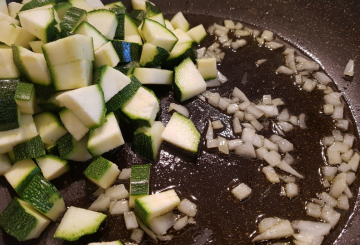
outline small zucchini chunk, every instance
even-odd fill
[[[117,165],[108,160],[103,158],[104,157],[97,157],[86,169],[83,174],[90,180],[102,188],[105,189],[109,188],[115,181],[119,175],[120,174],[120,170],[119,170]]]

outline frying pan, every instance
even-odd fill
[[[360,2],[356,0],[237,0],[230,1],[206,0],[195,0],[171,1],[155,0],[153,1],[168,17],[182,10],[192,25],[203,23],[207,26],[224,18],[231,19],[256,26],[259,29],[269,29],[286,42],[298,48],[299,51],[317,61],[325,71],[333,80],[343,94],[349,108],[347,113],[352,116],[353,132],[359,140],[360,122],[360,78],[357,68],[360,51]],[[221,239],[216,235],[231,236],[226,231],[226,225],[245,227],[250,233],[257,227],[252,220],[257,217],[256,208],[237,203],[231,204],[237,213],[233,215],[238,217],[238,212],[252,214],[251,219],[247,219],[246,215],[240,220],[224,220],[219,217],[211,217],[206,215],[210,212],[201,201],[201,192],[216,192],[218,186],[228,183],[228,187],[234,184],[227,176],[233,174],[225,169],[226,164],[230,162],[239,165],[236,173],[240,179],[256,184],[258,180],[252,176],[253,172],[247,164],[256,165],[257,163],[240,160],[232,156],[228,158],[202,152],[197,160],[173,149],[170,145],[164,144],[158,162],[152,171],[151,188],[153,192],[176,184],[180,196],[190,198],[187,189],[198,198],[199,210],[199,224],[180,235],[185,239],[175,240],[170,244],[205,244],[209,241],[216,244],[230,244],[229,239]],[[19,244],[86,244],[90,242],[129,238],[130,231],[119,237],[119,230],[125,230],[122,217],[112,217],[97,233],[73,243],[64,242],[51,238],[56,228],[55,222],[37,239],[20,243],[0,230],[0,244],[12,245]],[[84,163],[73,163],[71,172],[52,182],[58,187],[68,206],[72,205],[87,208],[93,200],[91,196],[96,187],[84,179],[81,172],[87,167]],[[352,189],[354,196],[351,207],[331,234],[327,236],[323,244],[351,245],[360,244],[360,212],[358,191],[360,183],[356,181]],[[237,85],[246,72],[249,80],[276,80],[280,82],[289,81],[264,70],[260,75],[254,67],[242,65],[241,59],[262,58],[258,53],[244,51],[240,57],[232,58],[218,68],[227,75],[230,82],[218,90],[222,92],[227,91]],[[220,114],[211,107],[207,107],[196,99],[185,103],[193,115],[192,119],[202,133],[206,127],[205,117],[228,120],[226,116]],[[132,153],[128,144],[105,156],[117,163],[120,169],[135,164],[147,163]],[[295,89],[288,88],[284,90],[278,88],[274,93],[279,95],[294,94],[294,101],[308,100],[304,110],[311,116],[316,99],[299,95]],[[15,194],[3,177],[0,177],[0,213]],[[172,94],[168,95],[168,89],[153,88],[160,99],[162,108],[174,101]],[[355,60],[355,77],[350,81],[343,78],[344,67],[350,58]],[[325,120],[323,125],[313,126],[319,134],[328,132]],[[239,236],[237,242],[232,239],[232,244],[249,244],[247,235],[243,240]],[[166,123],[170,117],[164,109],[158,119]],[[213,228],[211,221],[201,220],[201,214],[211,220],[218,219],[219,225]],[[189,171],[197,178],[198,182],[191,182]],[[122,1],[127,7],[131,7],[130,1]],[[270,86],[264,90],[270,93],[274,86]],[[292,111],[301,112],[299,108],[293,106]],[[310,144],[306,149],[310,152],[314,146]],[[281,204],[274,214],[281,213]],[[206,173],[211,177],[205,179],[201,179]],[[303,155],[303,160],[314,161]],[[231,195],[228,195],[227,202],[231,202]],[[310,172],[309,175],[309,186],[312,181]],[[143,244],[152,244],[148,240]],[[300,171],[307,171],[300,166]],[[297,200],[303,207],[302,200]],[[301,139],[299,144],[307,141]],[[254,97],[250,89],[250,97]],[[291,205],[297,206],[294,201]],[[278,53],[273,55],[281,57]],[[204,143],[200,146],[204,149]],[[270,199],[270,203],[276,199]],[[197,173],[203,171],[202,175]],[[208,169],[204,164],[208,164]]]

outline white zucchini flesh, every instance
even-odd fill
[[[94,61],[94,50],[93,45],[92,38],[87,36],[81,35],[74,35],[46,44],[42,47],[48,66],[53,66],[66,64],[75,61],[79,60],[83,60]]]
[[[87,149],[88,135],[85,135],[81,140],[77,141],[74,140],[73,142],[74,146],[74,152],[68,155],[65,159],[67,160],[71,160],[80,162],[84,162],[92,158],[92,157],[88,151]]]
[[[51,155],[47,155],[35,159],[44,176],[49,181],[56,178],[60,176],[66,172],[70,169],[68,164],[67,161],[61,159],[55,156]]]
[[[7,5],[6,0],[0,0],[0,12],[6,15],[9,15],[9,13]]]
[[[95,51],[107,43],[108,41],[96,28],[87,22],[83,21],[76,29],[74,32],[75,34],[84,35],[90,37],[92,37],[94,49]]]
[[[30,48],[29,43],[30,41],[34,41],[37,37],[35,36],[23,28],[12,24],[5,21],[0,21],[0,41],[10,46],[13,44],[16,45],[21,46],[25,48]]]
[[[130,78],[119,71],[109,66],[107,66],[105,73],[102,77],[101,80],[100,85],[104,93],[104,96],[105,102],[109,101],[109,100],[131,82]]]
[[[89,234],[95,233],[98,229],[100,225],[104,220],[107,216],[101,213],[96,212],[80,208],[75,207],[71,206],[67,211],[61,221],[54,235],[55,238],[59,238],[64,239],[69,241],[73,241],[77,240],[84,235]]]
[[[38,38],[45,43],[49,42],[47,32],[48,32],[48,28],[50,25],[54,25],[54,21],[59,22],[56,11],[51,7],[52,8],[43,8],[33,9],[25,11],[19,12],[19,17],[22,27]]]
[[[153,16],[149,17],[149,19],[153,20],[164,26],[165,26],[165,24],[164,17],[162,13],[158,13],[160,14],[157,14]]]
[[[94,8],[93,8],[84,0],[69,0],[69,4],[70,3],[75,7],[86,10],[88,12],[94,10]]]
[[[146,0],[131,0],[132,7],[133,9],[144,10],[146,11]]]
[[[118,24],[118,20],[115,13],[111,12],[112,11],[101,9],[103,10],[96,10],[88,13],[87,16],[87,21],[93,26],[102,34],[108,39],[112,40],[114,38],[116,30]]]
[[[133,75],[143,84],[152,84],[171,85],[173,82],[173,71],[160,69],[152,68],[144,68],[136,67],[134,70]]]
[[[11,186],[15,189],[26,179],[28,175],[34,171],[37,167],[35,163],[30,159],[26,160],[25,160],[15,163],[8,172],[4,175],[7,180]]]
[[[200,140],[200,134],[191,120],[175,112],[172,116],[161,136],[164,140],[183,149],[187,150],[193,153],[197,153]]]
[[[86,127],[90,129],[95,128],[101,126],[104,120],[106,111],[103,92],[99,84],[90,86],[66,92],[56,97],[57,100],[64,105],[74,113]]]
[[[87,0],[85,1],[89,4],[88,5],[95,9],[101,9],[105,6],[104,5],[100,0]]]
[[[16,18],[17,15],[20,10],[23,6],[23,4],[15,2],[11,2],[8,4],[8,8],[9,16],[13,18]],[[1,1],[5,1],[5,2],[7,1],[3,0]]]
[[[67,133],[67,131],[61,123],[59,119],[53,113],[49,112],[43,112],[34,116],[34,121],[38,132],[44,144],[48,145],[52,145],[56,143],[57,140]]]
[[[174,31],[175,30],[173,26],[172,25],[169,20],[165,19],[165,24],[166,28],[170,30],[170,31]]]
[[[5,173],[11,169],[12,165],[9,158],[7,154],[6,153],[4,154],[0,154],[0,176],[5,174]]]
[[[50,67],[50,71],[53,79],[55,88],[57,91],[75,89],[85,87],[90,85],[92,81],[93,62],[89,60],[78,60],[66,64],[58,65]]]
[[[44,44],[43,42],[39,40],[40,41],[33,41],[29,42],[29,44],[31,48],[34,53],[38,53],[43,54],[42,48],[41,48]]]
[[[106,116],[106,120],[102,126],[97,128],[90,131],[88,145],[88,151],[94,156],[98,156],[102,155],[102,154],[122,145],[125,143],[122,134],[117,120],[114,113],[110,113]]]
[[[73,136],[75,140],[79,141],[81,139],[87,134],[89,130],[76,116],[70,109],[63,109],[59,114],[62,122],[71,135]]]
[[[198,59],[196,60],[197,64],[197,68],[204,79],[205,81],[215,79],[217,78],[217,68],[216,59],[214,58],[209,58],[205,59]]]
[[[34,87],[31,94],[29,100],[25,100],[15,99],[16,104],[17,103],[19,111],[22,113],[29,114],[33,115],[35,113],[36,101],[36,96],[35,89]]]
[[[20,122],[20,127],[16,129],[0,132],[0,154],[6,153],[11,151],[15,145],[37,136],[38,134],[32,115],[22,114],[21,113]]]
[[[140,37],[140,34],[136,25],[132,20],[126,13],[125,15],[125,21],[124,25],[125,33],[124,32],[125,37],[131,36],[134,35],[139,35]]]
[[[182,13],[183,12],[178,12],[171,20],[170,22],[174,28],[175,29],[180,29],[184,31],[185,32],[189,30],[189,24]]]
[[[186,32],[186,33],[194,42],[199,43],[207,36],[206,31],[202,24],[193,28]]]
[[[21,75],[20,74],[18,70],[13,61],[13,54],[12,49],[0,49],[0,79],[3,78],[8,78],[6,79],[13,78],[17,78]]]
[[[143,45],[143,43],[142,39],[140,35],[132,35],[128,36],[125,36],[124,40],[125,42],[138,43],[139,45]]]
[[[193,40],[187,33],[186,34],[183,30],[179,29],[174,30],[173,32],[176,36],[178,39],[177,45],[178,44],[187,43],[191,42],[192,44]]]
[[[4,21],[9,23],[12,24],[19,26],[20,25],[19,21],[11,17],[7,14],[5,14],[1,12],[0,13],[0,21]]]
[[[49,85],[52,83],[51,79],[50,72],[47,66],[46,61],[43,54],[35,53],[32,52],[27,49],[18,46],[19,50],[21,63],[22,63],[32,82],[38,84],[45,85]]]
[[[156,46],[164,48],[166,51],[171,52],[171,51],[175,45],[177,43],[178,39],[172,32],[162,25],[155,21],[147,19],[146,18],[142,28],[142,33],[146,41]]]
[[[106,242],[94,243],[90,243],[87,245],[122,245],[124,244],[120,241],[114,241],[110,242]],[[131,245],[130,243],[129,245]]]
[[[104,45],[96,50],[95,53],[95,61],[94,63],[95,67],[100,67],[106,65],[113,67],[115,67],[120,61],[120,59],[114,47],[113,46],[112,42],[109,42]]]

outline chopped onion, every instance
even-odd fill
[[[180,203],[177,208],[178,208],[179,211],[185,214],[190,217],[194,217],[196,214],[198,210],[197,207],[198,206],[189,200],[185,198]]]
[[[225,54],[226,53],[222,52],[218,54],[218,56],[220,59],[221,60],[217,62],[219,62],[224,59],[225,55]]]
[[[219,143],[218,148],[219,152],[220,152],[227,155],[229,154],[229,150],[227,140],[224,138],[220,136],[218,136],[218,139]]]
[[[287,132],[288,132],[294,129],[293,125],[287,122],[279,122],[278,125],[281,129],[282,131]]]
[[[126,169],[122,169],[120,174],[119,177],[120,180],[125,180],[130,179],[131,173],[131,168],[124,168]]]
[[[238,30],[243,28],[243,27],[242,23],[238,22],[237,22],[235,26],[235,29]]]
[[[197,52],[197,58],[199,59],[203,58],[206,52],[206,48],[204,47],[196,50]]]
[[[341,158],[344,162],[348,163],[353,155],[353,151],[354,152],[351,148],[348,152],[341,154]]]
[[[266,62],[268,60],[266,59],[261,59],[257,61],[254,63],[258,66],[259,66]]]
[[[339,130],[332,130],[332,134],[334,137],[335,141],[343,141],[344,139],[343,135],[342,134]]]
[[[215,27],[214,26],[210,26],[207,30],[207,32],[211,35],[213,35],[215,30]]]
[[[253,29],[246,27],[244,27],[244,30],[249,32],[252,33],[253,31]]]
[[[175,223],[175,214],[171,212],[170,212],[160,216],[156,217],[150,220],[149,223],[149,228],[157,235],[162,235],[166,234],[167,230],[172,227]]]
[[[273,49],[274,50],[282,47],[285,45],[272,41],[268,42],[265,42],[265,46],[269,48],[269,49]]]
[[[319,70],[320,67],[319,66],[316,62],[307,62],[303,63],[298,63],[296,66],[296,67],[298,71],[309,70]]]
[[[265,240],[276,239],[287,237],[288,237],[292,236],[294,232],[290,222],[287,220],[285,220],[283,221],[257,236],[251,241],[253,242]]]
[[[209,118],[208,120],[208,127],[206,137],[206,139],[210,140],[214,138],[213,130],[211,121],[210,120]]]
[[[130,238],[138,244],[140,244],[141,241],[143,237],[144,233],[144,231],[138,228],[134,229],[133,230]]]
[[[264,112],[266,118],[267,117],[271,117],[273,118],[278,116],[279,114],[278,108],[276,106],[272,105],[256,105],[256,108],[263,112]]]
[[[251,34],[249,31],[245,30],[239,30],[241,29],[237,30],[234,32],[235,37],[236,36],[237,37],[250,36]]]
[[[248,128],[244,128],[243,132],[242,133],[241,140],[244,142],[251,142],[252,144],[253,140],[254,136],[255,136],[256,132],[254,129]]]
[[[218,105],[220,109],[225,111],[227,107],[230,103],[228,99],[220,97],[219,104],[220,105]]]
[[[329,188],[331,186],[329,181],[326,179],[322,180],[321,182],[324,187],[325,188]]]
[[[263,168],[262,167],[262,171],[265,175],[268,180],[272,183],[279,183],[280,181],[280,180],[277,174],[272,166],[267,166]]]
[[[205,58],[209,58],[207,57],[206,56],[207,55],[211,58],[215,58],[217,62],[221,62],[221,60],[219,56],[215,53],[211,51],[207,50],[209,51],[206,51],[206,52]]]
[[[168,111],[169,112],[173,110],[174,110],[179,113],[188,118],[189,118],[189,113],[188,109],[184,106],[173,103],[170,103],[170,105]]]
[[[331,224],[321,222],[317,222],[300,220],[296,220],[291,223],[293,229],[298,230],[301,232],[309,233],[315,235],[320,236],[328,235],[331,229]]]
[[[157,236],[153,233],[155,232],[153,232],[138,219],[137,220],[139,225],[144,232],[151,238],[156,241],[158,240]]]
[[[215,23],[214,25],[215,29],[220,30],[226,33],[226,35],[229,31],[229,28],[228,28],[224,26],[219,25]]]
[[[249,128],[255,130],[255,128],[249,123],[242,123],[241,126],[242,124],[243,128]]]
[[[268,152],[268,150],[264,147],[262,147],[258,149],[257,148],[256,153],[257,157],[261,160],[265,159],[263,158]]]
[[[321,245],[323,241],[324,237],[325,236],[321,236],[308,233],[302,232],[298,233],[293,235],[296,240],[294,242],[295,245]]]
[[[322,140],[323,145],[325,146],[329,146],[333,144],[335,140],[334,137],[335,136],[326,136],[328,137],[324,137]]]
[[[291,54],[286,55],[286,63],[287,67],[288,67],[294,71],[297,72],[295,60],[294,53],[289,53]]]
[[[288,74],[286,75],[291,75],[295,74],[294,70],[291,69],[287,67],[282,65],[283,66],[280,66],[276,71],[277,73]]]
[[[232,30],[236,29],[236,27],[233,21],[231,20],[224,20],[224,26],[229,29]]]
[[[221,85],[220,81],[216,80],[218,79],[212,79],[214,80],[206,81],[206,84],[207,88],[211,88],[220,86]]]
[[[313,62],[309,60],[304,57],[300,56],[296,56],[296,58],[295,56],[296,62],[301,63],[302,63]]]
[[[208,101],[208,103],[213,106],[216,107],[218,107],[219,102],[220,98],[220,97],[219,93],[213,93],[209,96]]]
[[[338,222],[340,218],[341,214],[337,212],[331,207],[327,205],[325,205],[322,209],[322,210],[320,218],[329,223],[334,227]]]
[[[289,121],[290,115],[287,109],[283,109],[285,110],[282,110],[278,117],[279,122],[280,121],[284,121],[285,122]]]
[[[245,113],[242,111],[237,111],[236,113],[235,111],[234,117],[236,117],[241,121],[245,120],[244,119]]]
[[[360,160],[360,156],[357,152],[355,153],[354,154],[348,164],[350,165],[348,166],[351,166],[352,171],[356,172],[358,168]]]
[[[222,44],[223,44],[229,40],[228,36],[226,35],[222,36],[221,35],[218,39],[218,41]]]
[[[278,106],[286,104],[282,101],[282,99],[281,98],[277,98],[272,100],[272,105],[274,106]]]
[[[228,140],[228,144],[229,150],[235,150],[236,147],[241,145],[244,143],[239,139],[235,139],[233,140]]]
[[[344,75],[349,76],[353,76],[354,74],[354,60],[350,59],[347,64],[344,71]]]
[[[317,82],[313,80],[310,79],[306,79],[304,84],[303,85],[303,90],[307,92],[311,92],[316,88],[317,84]]]
[[[292,176],[284,175],[278,175],[280,179],[284,181],[286,183],[294,183],[296,182],[296,178]]]
[[[345,193],[349,199],[353,198],[353,195],[350,189],[349,188],[348,186],[344,191],[344,195]]]
[[[324,73],[322,72],[317,72],[313,74],[313,77],[317,79],[320,83],[326,85],[331,82],[333,81]]]
[[[278,152],[274,151],[272,151],[268,152],[264,157],[264,159],[269,165],[273,166],[276,166],[280,164],[281,160],[281,156]]]
[[[322,84],[318,84],[317,87],[318,90],[325,90],[327,88],[326,85]]]
[[[262,37],[265,41],[269,41],[268,42],[273,40],[274,38],[274,33],[268,30],[264,30],[261,36],[261,39]]]
[[[349,201],[347,195],[343,194],[338,198],[338,202],[337,207],[344,210],[349,210]]]
[[[344,143],[349,145],[349,147],[352,147],[353,145],[354,139],[355,141],[355,136],[351,134],[345,134],[343,142],[344,142]]]
[[[293,151],[294,149],[294,147],[292,143],[285,139],[282,139],[278,144],[279,147],[281,151],[285,153],[288,152]]]
[[[263,146],[264,137],[261,135],[255,134],[252,144],[256,147],[259,148]]]
[[[334,112],[334,106],[331,104],[326,104],[322,107],[324,107],[324,113],[327,115],[332,115]]]
[[[223,47],[228,47],[232,46],[233,41],[231,40],[233,39],[230,39],[226,41],[223,45]]]
[[[217,73],[217,79],[222,83],[224,83],[228,81],[227,77],[225,77],[219,70]]]
[[[213,94],[213,93],[207,90],[201,94],[203,95],[203,96],[208,99],[211,97],[209,96]]]
[[[172,240],[173,236],[174,235],[166,235],[162,236],[157,236],[157,238],[161,241],[168,241]]]
[[[232,93],[233,96],[238,98],[242,101],[249,101],[249,100],[246,96],[241,90],[236,87],[235,87]]]
[[[231,47],[234,49],[237,49],[246,45],[247,44],[246,40],[242,39],[238,40],[235,40],[237,41],[231,43]]]
[[[105,195],[109,196],[111,199],[115,199],[117,200],[121,199],[128,198],[129,194],[127,190],[126,190],[124,185],[122,184],[115,186],[109,188],[105,190]]]
[[[305,121],[305,114],[303,113],[299,115],[299,123],[300,129],[306,129],[307,127]]]
[[[264,113],[256,107],[253,105],[251,105],[247,107],[246,110],[249,113],[255,117],[255,119],[258,119],[264,115]]]
[[[217,148],[219,145],[219,140],[217,139],[207,139],[207,148]]]
[[[251,188],[246,185],[247,184],[242,183],[236,186],[236,187],[231,190],[232,194],[241,201],[250,196],[252,192]]]
[[[311,201],[322,206],[325,205],[325,202],[316,198],[311,198]]]
[[[346,181],[347,180],[346,173],[341,173],[337,175],[332,182],[330,189],[329,194],[336,199],[340,197],[342,193],[347,186]]]
[[[239,109],[242,110],[246,110],[248,106],[249,107],[251,105],[250,101],[246,101],[239,104]]]
[[[175,222],[174,227],[175,230],[180,230],[185,227],[188,223],[188,216],[183,216],[185,217],[180,218]]]
[[[309,216],[316,218],[320,218],[321,212],[321,206],[317,204],[311,203],[313,202],[308,202],[305,207],[306,211],[306,214]]]
[[[260,221],[258,227],[260,233],[263,233],[271,228],[276,225],[283,221],[283,220],[277,217],[271,217],[269,218],[265,218]]]
[[[130,211],[129,209],[129,205],[127,200],[121,200],[114,202],[110,209],[110,214],[114,215],[119,214],[124,214],[126,212]]]
[[[334,109],[334,113],[332,114],[332,118],[335,119],[342,119],[344,115],[343,116],[344,112],[344,106],[342,105],[338,106],[335,106]]]
[[[196,224],[196,222],[193,217],[190,217],[188,220],[188,224]]]
[[[332,181],[334,178],[337,172],[337,168],[336,167],[326,166],[321,168],[322,172],[324,178],[330,181]]]
[[[253,115],[247,112],[245,112],[245,121],[251,121],[256,119]]]
[[[233,114],[237,111],[239,111],[239,106],[236,104],[229,104],[227,108],[227,114]]]
[[[287,197],[291,199],[296,196],[298,196],[299,193],[297,184],[293,183],[287,183],[285,187],[286,191],[286,193]]]
[[[256,41],[260,44],[258,45],[263,45],[265,42],[264,38],[256,37]]]
[[[124,212],[124,216],[125,222],[126,227],[128,230],[138,228],[138,223],[136,219],[136,217],[134,213],[135,212]]]
[[[338,119],[336,122],[336,127],[344,131],[347,131],[349,127],[349,120],[345,119]]]
[[[318,193],[317,197],[322,200],[327,204],[332,207],[335,207],[337,204],[337,200],[331,196],[327,193],[325,192],[323,192],[319,194]]]
[[[295,52],[295,50],[291,48],[286,48],[282,54],[287,55],[296,53]]]
[[[108,209],[110,205],[110,197],[106,196],[105,194],[101,194],[91,205],[88,209],[94,211],[106,212]]]
[[[305,178],[295,170],[288,164],[287,164],[284,160],[280,162],[277,166],[279,168],[284,171],[289,173],[300,178]]]
[[[260,35],[260,31],[258,30],[253,30],[253,37],[255,38],[259,36]]]
[[[96,198],[97,197],[101,195],[102,194],[104,194],[105,190],[103,188],[99,187],[93,194]]]
[[[261,124],[255,119],[253,120],[250,121],[250,122],[253,127],[258,131],[260,131],[264,128],[262,124]]]
[[[252,158],[256,158],[256,155],[255,150],[252,144],[252,142],[245,142],[245,143],[241,145],[236,147],[235,150],[235,154],[239,155],[240,156]]]
[[[342,103],[340,99],[340,98],[342,95],[342,94],[337,92],[333,92],[331,93],[330,93],[324,96],[324,99],[327,104],[331,104],[335,106],[339,106],[343,104]]]
[[[242,128],[238,117],[234,117],[233,120],[233,129],[235,134],[240,133],[242,132]]]
[[[264,147],[270,151],[276,151],[277,153],[278,149],[278,145],[274,143],[268,139],[265,139],[264,142]]]
[[[294,76],[295,78],[295,83],[299,85],[303,84],[302,75],[300,74],[298,74]]]

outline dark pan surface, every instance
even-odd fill
[[[288,76],[276,75],[273,71],[284,62],[280,51],[271,51],[261,48],[249,40],[250,45],[234,54],[227,50],[225,60],[218,69],[229,78],[229,82],[217,90],[223,96],[228,95],[235,85],[241,88],[252,101],[259,99],[265,94],[284,98],[289,111],[295,115],[306,112],[309,131],[294,130],[288,135],[298,151],[293,154],[298,157],[295,167],[298,171],[306,176],[306,181],[298,181],[301,195],[292,202],[285,197],[279,197],[280,185],[270,185],[259,170],[264,162],[247,160],[235,156],[223,157],[214,152],[207,151],[203,141],[198,159],[188,156],[167,144],[163,144],[160,156],[151,173],[151,189],[152,193],[175,185],[181,198],[190,198],[199,206],[199,212],[196,218],[197,225],[187,226],[186,231],[174,232],[175,238],[170,244],[251,244],[249,237],[256,229],[256,218],[277,216],[291,220],[305,218],[304,203],[322,189],[317,170],[323,164],[319,142],[322,136],[331,134],[332,122],[328,117],[319,116],[322,94],[318,91],[308,94],[292,85]],[[162,1],[153,1],[168,17],[181,10],[185,14],[192,26],[202,23],[207,27],[214,22],[219,23],[225,18],[236,20],[256,26],[260,29],[269,29],[302,52],[317,60],[342,91],[349,106],[347,116],[352,117],[353,132],[359,140],[360,81],[356,67],[354,80],[346,82],[342,76],[345,65],[350,58],[355,59],[355,66],[360,53],[360,1],[272,1],[261,0],[253,1]],[[87,163],[73,163],[71,172],[52,182],[59,188],[67,205],[88,208],[93,200],[92,193],[98,188],[83,177],[82,172],[86,167]],[[40,238],[22,244],[87,244],[94,241],[129,240],[131,232],[125,231],[123,216],[114,216],[109,218],[96,234],[84,237],[76,242],[63,242],[52,237],[59,222],[51,224]],[[360,244],[360,238],[358,228],[360,224],[359,200],[352,200],[349,212],[343,213],[339,223],[329,236],[325,237],[324,245],[336,244],[343,245],[347,244],[351,245]],[[219,120],[230,126],[230,117],[195,98],[183,104],[189,108],[191,116],[200,132],[204,132],[207,127],[206,119]],[[129,143],[105,157],[117,163],[120,169],[136,164],[147,163],[132,153]],[[171,117],[167,112],[169,104],[175,101],[168,88],[151,87],[161,99],[162,112],[159,118],[165,125]],[[240,203],[235,201],[228,189],[240,182],[248,183],[255,192],[248,201]],[[0,177],[0,212],[4,209],[11,199],[15,195],[3,177]],[[0,230],[0,244],[13,245],[20,243]],[[234,137],[229,126],[220,134],[230,139]],[[360,181],[356,180],[351,189],[357,199]],[[253,63],[263,58],[271,60],[258,68]],[[213,41],[213,37],[208,37],[204,43],[206,47]],[[246,72],[248,81],[241,81]],[[153,244],[149,239],[141,244]],[[130,7],[129,1],[124,1],[126,5]],[[358,139],[355,146],[359,149]],[[128,182],[117,182],[125,183],[128,189]]]

